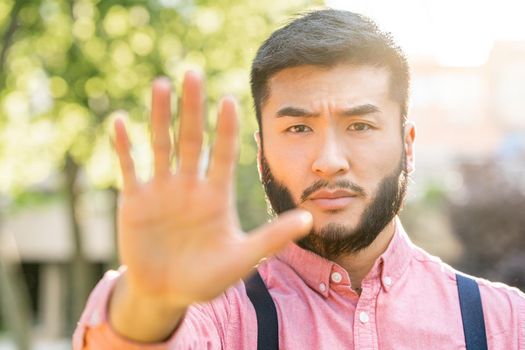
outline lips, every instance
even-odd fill
[[[314,193],[309,199],[317,206],[322,210],[339,210],[344,208],[350,204],[358,196],[353,193],[345,190],[327,191],[329,190],[321,190]]]

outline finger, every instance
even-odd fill
[[[130,153],[131,146],[128,135],[126,131],[124,122],[121,118],[117,118],[114,123],[115,135],[115,148],[118,156],[123,179],[124,187],[124,191],[130,191],[136,188],[137,184],[137,179],[136,177],[134,163]]]
[[[254,267],[262,258],[275,253],[282,249],[291,241],[298,239],[311,231],[313,220],[311,214],[304,210],[296,209],[280,215],[276,220],[257,229],[250,233],[245,242],[245,246],[240,254],[245,255],[243,261],[250,261]]]
[[[179,150],[179,160],[178,169],[180,174],[188,176],[196,176],[198,172],[198,168],[203,138],[203,131],[204,119],[203,112],[204,108],[203,103],[204,99],[203,86],[202,80],[198,74],[190,71],[186,73],[184,80],[182,97],[178,152]]]
[[[152,144],[154,156],[154,171],[156,177],[163,177],[169,174],[170,165],[171,143],[169,128],[171,115],[170,102],[171,84],[167,78],[159,78],[154,81],[152,91],[152,108],[151,112],[152,134]]]
[[[238,149],[238,121],[235,100],[231,97],[226,97],[221,102],[219,110],[219,114],[217,124],[216,138],[212,152],[208,174],[210,181],[219,186],[231,187]]]

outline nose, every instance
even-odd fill
[[[322,144],[319,147],[318,152],[312,164],[312,171],[323,178],[328,178],[344,174],[349,171],[350,165],[347,156],[347,151],[344,146],[338,142],[337,138],[334,134],[329,134],[322,140]]]

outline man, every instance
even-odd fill
[[[402,205],[409,174],[414,170],[414,126],[407,121],[409,75],[406,59],[389,35],[378,30],[375,24],[363,16],[344,11],[322,10],[305,15],[273,33],[259,50],[252,66],[251,84],[259,128],[257,135],[259,172],[269,201],[278,218],[247,235],[240,230],[234,206],[233,177],[237,146],[237,121],[235,103],[229,96],[220,102],[216,139],[206,174],[199,172],[203,127],[202,79],[195,73],[186,73],[181,104],[181,123],[177,146],[172,148],[169,132],[170,83],[161,79],[153,84],[152,125],[152,144],[154,155],[154,176],[149,182],[140,183],[135,176],[129,141],[122,121],[116,121],[116,149],[120,160],[124,183],[118,216],[119,252],[124,267],[117,272],[108,272],[91,295],[74,336],[74,349],[269,349],[267,344],[284,349],[442,349],[481,348],[488,343],[489,349],[525,349],[525,297],[518,290],[479,279],[466,278],[411,243],[396,216]],[[472,281],[467,297],[458,294],[458,283]],[[171,149],[176,149],[177,168],[170,170]],[[243,283],[256,264],[262,287],[255,276]],[[268,290],[271,298],[256,299]]]

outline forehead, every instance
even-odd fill
[[[388,70],[382,67],[345,65],[337,65],[333,67],[323,67],[306,65],[281,70],[269,79],[268,86],[268,96],[262,110],[263,114],[267,111],[281,108],[285,105],[292,105],[313,108],[319,108],[324,104],[328,104],[343,108],[359,104],[372,104],[379,107],[392,102],[390,91],[390,75]]]

